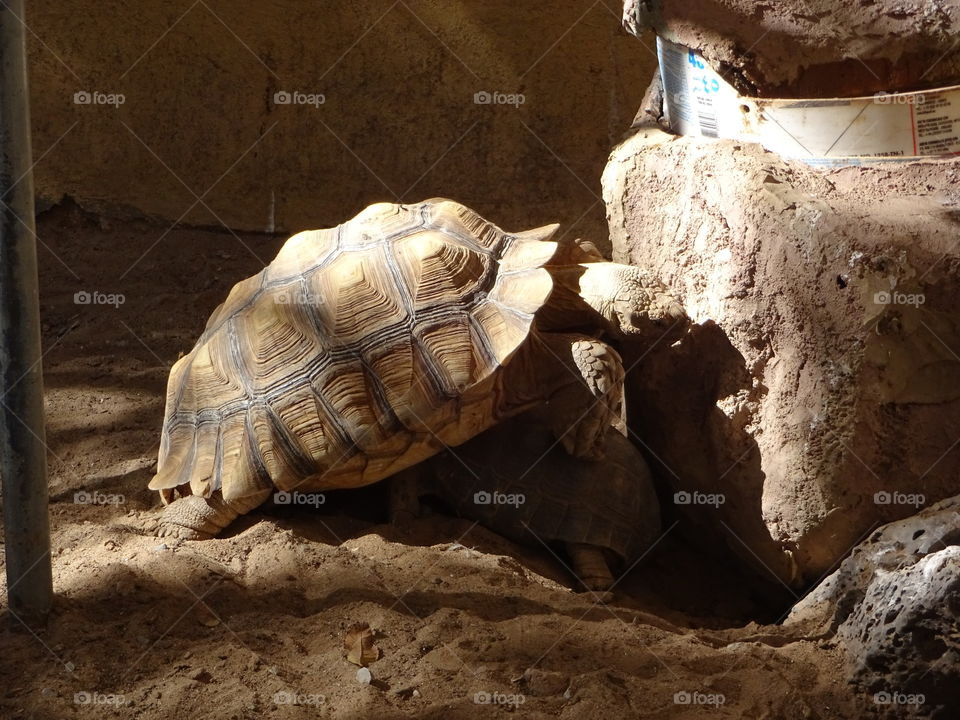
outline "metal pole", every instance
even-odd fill
[[[25,622],[42,622],[52,605],[52,591],[45,444],[38,287],[34,222],[34,197],[31,160],[23,0],[6,0],[0,7],[0,202],[0,477],[2,481],[7,590],[10,611]]]

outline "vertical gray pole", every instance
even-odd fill
[[[2,481],[7,590],[10,610],[25,621],[43,621],[52,604],[52,579],[51,575],[39,310],[29,121],[23,0],[6,0],[0,7],[0,477]]]

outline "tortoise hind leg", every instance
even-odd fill
[[[156,534],[160,537],[173,537],[186,540],[199,540],[212,538],[239,516],[252,510],[264,502],[270,496],[270,490],[264,490],[235,500],[225,501],[218,490],[209,499],[194,495],[188,495],[172,501],[164,508],[158,523]]]
[[[582,543],[567,542],[566,548],[572,562],[574,571],[582,585],[589,591],[603,592],[608,591],[615,583],[602,549],[596,546]]]

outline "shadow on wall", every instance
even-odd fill
[[[800,595],[787,586],[799,583],[790,554],[772,538],[764,523],[761,504],[765,478],[758,445],[748,431],[718,407],[717,400],[751,389],[751,378],[744,358],[717,324],[711,321],[693,326],[689,335],[667,350],[642,356],[637,348],[625,352],[625,364],[630,369],[626,390],[632,439],[644,448],[660,479],[659,488],[667,525],[671,516],[679,520],[683,533],[695,547],[752,569],[759,579],[798,599]],[[728,475],[736,468],[737,492],[730,494]],[[733,514],[741,519],[734,529],[726,520]],[[785,596],[784,610],[793,602]],[[782,580],[793,577],[794,584]]]
[[[198,225],[281,232],[338,224],[375,200],[417,201],[436,195],[452,196],[511,229],[560,220],[566,228],[578,222],[606,243],[599,178],[609,150],[635,113],[656,58],[619,27],[620,2],[579,0],[546,9],[536,4],[399,1],[358,4],[303,4],[288,0],[242,5],[220,1],[72,3],[69,7],[46,0],[32,4],[28,16],[37,192],[47,202],[69,195],[88,207],[148,215]]]

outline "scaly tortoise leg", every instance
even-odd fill
[[[225,502],[218,490],[209,499],[194,495],[188,495],[172,500],[170,495],[162,495],[166,505],[161,514],[156,532],[158,537],[171,537],[187,540],[197,540],[208,539],[216,535],[239,516],[249,512],[264,502],[271,494],[272,490],[264,490],[245,497]]]
[[[579,458],[598,459],[603,458],[603,442],[607,428],[619,419],[623,402],[624,368],[619,354],[608,344],[585,335],[560,333],[544,333],[542,337],[550,353],[558,360],[566,372],[561,372],[559,388],[548,399],[550,426],[569,454]]]
[[[574,571],[582,585],[589,591],[602,592],[609,591],[615,582],[608,565],[602,549],[593,545],[568,542],[566,548],[572,562]]]

